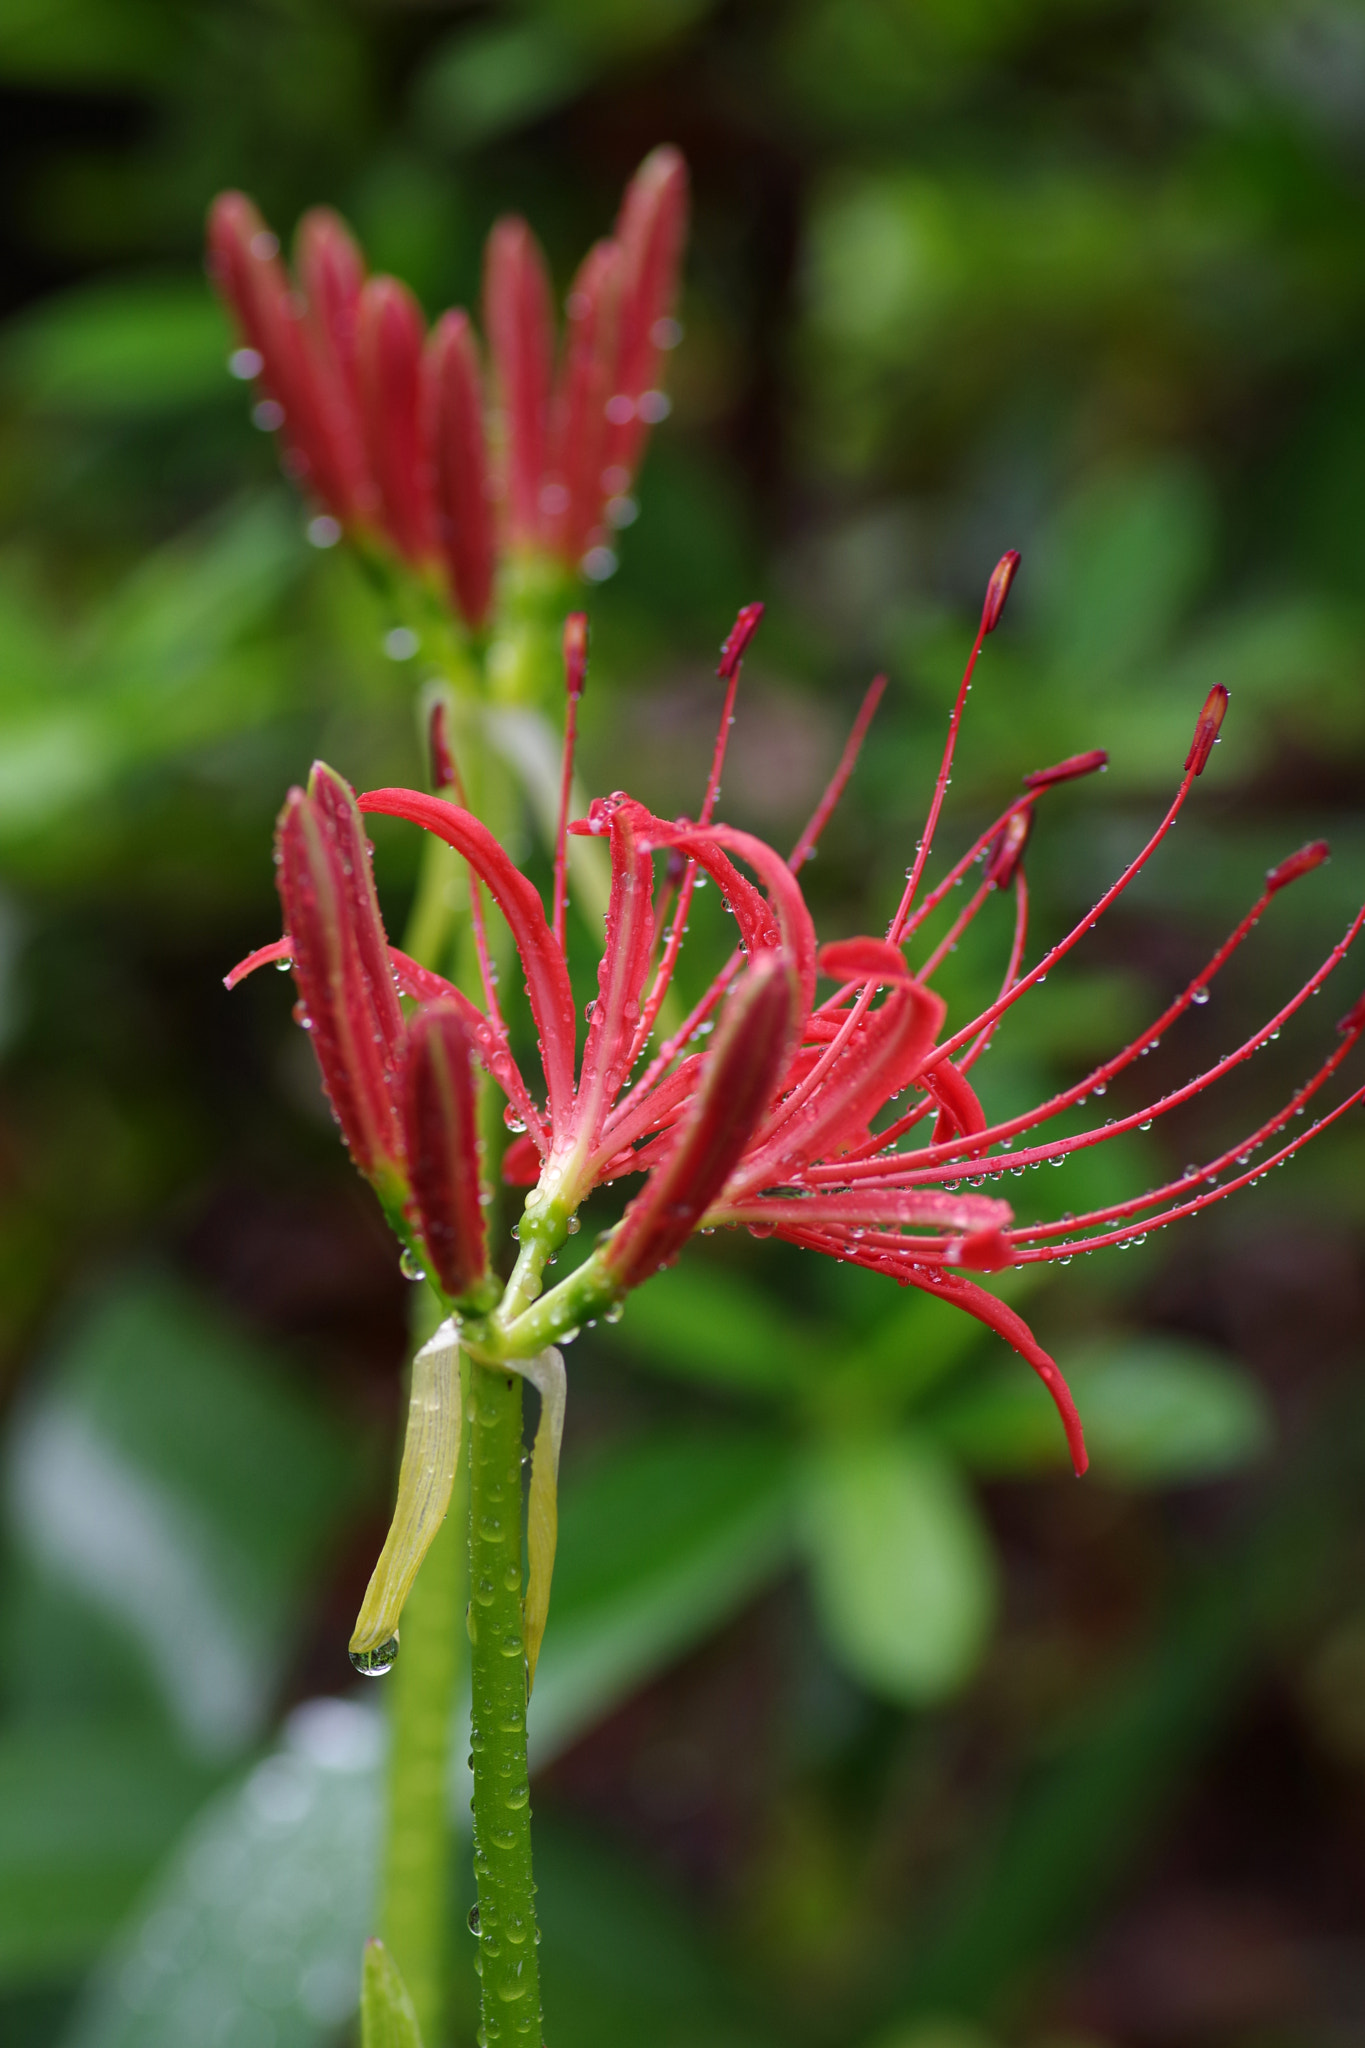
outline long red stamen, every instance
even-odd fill
[[[567,892],[567,835],[576,745],[578,707],[585,683],[587,655],[587,615],[575,611],[566,618],[563,636],[563,653],[566,699],[559,809],[554,858],[553,929],[556,942],[563,952],[565,945]]]
[[[981,622],[961,681],[950,720],[945,748],[924,830],[900,904],[887,932],[893,943],[900,940],[930,853],[951,773],[961,719],[981,648],[988,633],[994,629],[1020,559],[1016,550],[1005,555],[991,576]]]
[[[811,817],[792,850],[788,863],[794,873],[798,873],[814,851],[826,824],[840,800],[858,759],[866,734],[884,693],[887,677],[883,674],[875,677],[865,694],[837,767]]]

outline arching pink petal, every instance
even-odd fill
[[[259,968],[268,964],[289,963],[292,959],[292,943],[287,933],[282,938],[256,949],[235,965],[224,979],[224,987],[231,991],[243,980]]]
[[[1041,1348],[1026,1322],[1017,1313],[981,1287],[950,1272],[925,1272],[922,1276],[911,1275],[909,1283],[954,1304],[999,1334],[1032,1367],[1044,1384],[1061,1418],[1076,1476],[1082,1476],[1089,1464],[1081,1421],[1067,1383],[1052,1357]]]
[[[629,1073],[630,1053],[640,1013],[640,1001],[649,967],[653,940],[652,866],[649,849],[641,846],[634,829],[633,806],[623,805],[613,811],[610,822],[612,874],[604,947],[598,970],[599,992],[592,1009],[573,1121],[574,1132],[589,1148],[595,1143],[607,1113]]]

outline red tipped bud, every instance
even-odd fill
[[[444,698],[438,697],[432,705],[428,723],[428,737],[432,787],[439,794],[457,790],[459,783],[458,772],[449,736],[449,708]]]
[[[794,977],[784,956],[774,952],[758,956],[728,1001],[700,1087],[668,1157],[656,1168],[604,1249],[603,1266],[619,1292],[635,1286],[675,1258],[729,1178],[766,1113],[783,1072],[797,1005]]]
[[[1035,791],[1106,769],[1110,758],[1105,750],[1097,749],[1070,757],[1050,767],[1026,774],[1023,778],[1024,787]]]
[[[1269,895],[1277,892],[1302,876],[1321,866],[1330,856],[1330,845],[1324,840],[1314,840],[1266,872],[1266,890]]]
[[[485,621],[493,593],[495,549],[478,347],[467,314],[459,310],[444,313],[429,338],[422,367],[422,430],[429,463],[437,543],[458,609],[468,624],[476,629]]]
[[[413,1209],[436,1278],[447,1297],[457,1301],[469,1295],[487,1273],[487,1247],[480,1188],[472,1038],[455,1004],[437,1001],[420,1009],[409,1024],[407,1054],[401,1077],[401,1104]]]
[[[1010,886],[1018,869],[1031,832],[1034,814],[1031,806],[1026,806],[1011,813],[989,850],[985,870],[985,880],[999,891]]]
[[[1185,769],[1196,777],[1202,774],[1219,734],[1229,700],[1229,692],[1219,683],[1211,689],[1199,716],[1190,749],[1185,762]]]
[[[573,612],[566,617],[563,635],[563,655],[566,693],[572,699],[580,699],[585,685],[588,648],[588,616],[582,612]]]
[[[372,277],[360,295],[358,318],[358,365],[364,435],[369,467],[376,486],[385,528],[396,549],[410,561],[424,561],[434,553],[434,521],[427,464],[422,450],[420,404],[424,323],[420,309],[408,289],[392,277]]]
[[[765,605],[760,601],[742,607],[730,632],[723,644],[717,673],[724,681],[732,679],[764,615]]]
[[[990,577],[984,601],[980,629],[983,635],[993,632],[998,624],[1021,559],[1019,551],[1010,549],[998,562]]]
[[[622,251],[619,328],[613,389],[608,399],[606,465],[629,479],[636,467],[649,426],[665,416],[669,403],[658,388],[662,353],[675,337],[670,317],[675,298],[679,263],[687,226],[688,174],[681,153],[667,145],[650,152],[626,189],[614,236]]]
[[[301,1020],[309,1031],[327,1093],[357,1165],[372,1179],[385,1180],[402,1175],[402,1139],[389,1082],[402,1034],[402,1021],[370,874],[368,850],[352,794],[341,779],[318,764],[307,792],[291,791],[277,828],[277,876],[300,1001]]]
[[[527,223],[517,217],[498,221],[488,240],[485,263],[484,318],[504,422],[506,457],[506,503],[511,539],[522,542],[535,541],[540,529],[540,495],[546,464],[553,330],[550,288],[543,254]]]

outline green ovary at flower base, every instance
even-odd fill
[[[957,699],[922,841],[886,933],[819,946],[797,875],[849,774],[882,685],[873,684],[827,794],[790,858],[713,817],[743,653],[762,608],[746,608],[722,654],[725,699],[709,784],[696,822],[667,822],[619,792],[568,821],[573,713],[582,683],[582,630],[567,634],[569,717],[552,911],[484,825],[459,803],[413,790],[379,789],[358,799],[322,766],[281,814],[278,875],[288,935],[245,961],[230,980],[268,959],[293,961],[304,1021],[345,1138],[404,1242],[437,1281],[451,1318],[423,1354],[394,1531],[366,1606],[362,1652],[383,1651],[430,1530],[458,1431],[456,1349],[470,1360],[475,1807],[485,2034],[534,2034],[538,2012],[525,1762],[525,1698],[547,1612],[564,1376],[556,1348],[678,1256],[693,1231],[725,1225],[785,1238],[949,1300],[999,1333],[1039,1375],[1056,1403],[1078,1473],[1087,1464],[1080,1421],[1061,1373],[1019,1316],[969,1276],[1130,1242],[1213,1203],[1283,1160],[1365,1094],[1356,1087],[1292,1141],[1282,1131],[1327,1086],[1365,1028],[1365,998],[1347,1013],[1338,1043],[1282,1108],[1224,1154],[1124,1204],[1048,1223],[1016,1224],[1009,1204],[978,1189],[1025,1165],[1060,1159],[1175,1111],[1280,1031],[1344,958],[1365,923],[1361,910],[1319,968],[1243,1046],[1131,1115],[1055,1139],[1044,1128],[1125,1073],[1203,994],[1276,895],[1327,857],[1317,841],[1273,868],[1249,912],[1196,977],[1139,1036],[1077,1082],[1029,1111],[992,1123],[970,1077],[1007,1012],[1074,949],[1165,840],[1210,758],[1228,699],[1215,688],[1199,714],[1180,786],[1146,845],[1080,922],[1025,969],[1028,899],[1023,856],[1037,807],[1051,786],[1103,769],[1103,753],[1082,754],[1026,777],[1023,790],[931,888],[923,887],[967,691],[985,638],[997,625],[1018,557],[997,568]],[[522,1075],[485,959],[483,1006],[387,944],[373,892],[361,812],[409,819],[454,849],[501,909],[520,958],[539,1043],[542,1087]],[[562,919],[569,832],[606,838],[612,865],[605,942],[581,1057]],[[473,1107],[476,1063],[507,1097],[507,1117],[523,1129],[502,1162],[506,1181],[528,1185],[515,1268],[504,1284],[489,1264]],[[738,945],[679,1029],[655,1042],[693,891],[702,872],[717,884],[737,927]],[[1013,897],[1014,921],[998,997],[954,1029],[931,982],[940,961],[995,896]],[[595,1186],[644,1173],[618,1224],[561,1283],[544,1291],[545,1267],[574,1234],[577,1209]],[[531,1477],[530,1582],[521,1600],[520,1382],[529,1376],[543,1400]],[[979,865],[981,877],[947,934],[913,972],[905,953],[934,909]]]

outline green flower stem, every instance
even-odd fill
[[[474,1862],[478,1892],[479,1969],[482,1981],[480,2048],[512,2041],[540,2045],[541,2016],[532,1863],[526,1727],[527,1687],[522,1607],[522,1381],[515,1375],[476,1363],[470,1367],[470,1606]]]
[[[467,1497],[463,1464],[457,1472],[448,1515],[425,1557],[402,1617],[401,1654],[388,1681],[390,1747],[388,1768],[387,1837],[384,1847],[379,1928],[411,1995],[426,2048],[439,2048],[444,2039],[453,1905],[450,1800],[453,1716],[462,1660],[457,1621],[465,1596],[464,1528]]]

